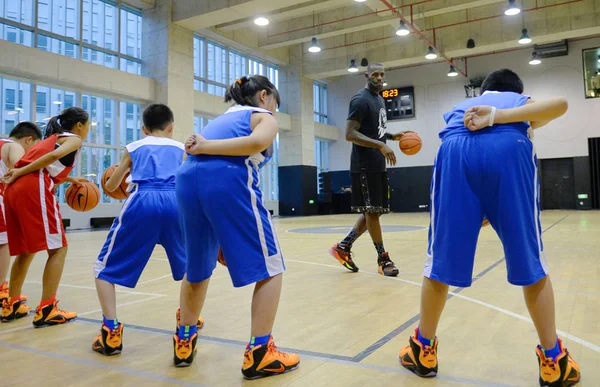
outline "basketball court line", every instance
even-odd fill
[[[397,368],[357,362],[352,357],[309,351],[278,347],[283,351],[289,351],[309,358],[327,363],[334,363],[356,367],[413,376],[414,374],[400,366]],[[436,378],[440,380],[450,381],[465,384],[489,387],[515,387],[515,385],[489,382],[465,378],[454,377],[445,375],[438,375]],[[203,341],[215,344],[224,345],[237,348],[245,348],[248,342],[201,335],[198,335],[198,341]],[[130,329],[162,335],[173,336],[175,330],[168,330],[137,325],[126,325],[127,329]],[[78,319],[74,322],[93,324],[101,324],[101,320],[85,318]]]
[[[414,323],[419,319],[420,313],[411,318],[401,325],[355,356],[354,355],[353,360],[361,361],[380,348]],[[453,297],[459,298],[485,307],[516,318],[523,321],[533,324],[532,320],[529,318],[491,304],[458,294],[466,288],[456,288],[449,292],[447,300]],[[600,346],[599,346],[563,331],[557,329],[557,334],[596,352],[600,353]],[[504,257],[491,265],[476,276],[473,277],[473,282],[475,282],[503,262]],[[289,259],[285,260],[287,261],[332,268],[339,268],[339,266]],[[383,278],[397,281],[421,287],[421,283],[416,282],[394,277],[383,277]],[[544,233],[548,231],[568,217],[568,214],[541,232]],[[368,272],[360,270],[359,273],[381,277],[379,273]]]
[[[140,303],[145,302],[159,298],[165,297],[167,296],[157,295],[159,296],[155,296],[138,300],[128,302],[116,305],[116,308],[133,305],[136,304]],[[89,312],[78,313],[78,317],[100,312],[102,312],[102,309],[95,309],[97,310],[87,311]]]
[[[138,295],[158,297],[163,297],[168,295],[163,294],[159,294],[142,292],[133,291],[116,289],[116,293],[121,293],[125,294]],[[73,285],[66,284],[60,283],[58,288],[63,287],[81,289],[92,290],[96,291],[96,288],[91,286]],[[25,283],[42,285],[42,282],[36,281],[25,281]]]
[[[81,358],[38,349],[10,343],[2,341],[0,341],[0,346],[11,349],[18,350],[34,354],[53,358],[81,365],[104,369],[110,371],[114,371],[155,381],[166,382],[181,386],[190,387],[210,387],[206,385],[177,379],[161,375],[135,369],[123,367],[96,361]]]

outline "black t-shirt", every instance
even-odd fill
[[[379,95],[374,93],[366,88],[364,88],[351,99],[350,103],[349,112],[347,120],[354,120],[360,123],[360,133],[372,139],[386,143],[387,116],[384,99]],[[360,172],[363,170],[370,172],[386,172],[386,161],[384,156],[379,149],[364,147],[353,143],[351,158],[351,172]]]

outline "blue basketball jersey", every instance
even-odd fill
[[[130,175],[131,183],[143,184],[147,183],[154,184],[174,185],[176,171],[182,163],[184,154],[184,145],[177,141],[167,138],[148,136],[143,139],[132,143],[126,146],[132,160],[131,177]]]
[[[441,131],[439,135],[442,139],[447,135],[451,133],[470,133],[469,129],[464,126],[464,114],[470,107],[484,105],[493,106],[499,109],[505,109],[514,108],[525,105],[530,96],[510,92],[504,92],[486,91],[479,97],[468,99],[457,105],[451,111],[444,114],[444,119],[446,123],[446,127]],[[485,130],[503,129],[507,128],[512,130],[516,129],[526,133],[530,125],[528,122],[515,123],[496,125],[490,128],[482,129]]]
[[[264,109],[254,107],[237,105],[230,108],[222,115],[210,122],[201,132],[202,136],[209,140],[213,140],[228,139],[248,136],[252,133],[251,122],[251,116],[255,113],[262,113],[273,114],[269,111]],[[250,156],[250,159],[257,164],[259,169],[271,159],[273,152],[272,144],[268,149],[258,154],[245,156],[217,156],[215,157],[229,159],[233,161],[243,161]],[[213,158],[208,156],[205,158]]]

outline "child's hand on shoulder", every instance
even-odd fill
[[[185,149],[187,153],[194,155],[203,154],[203,148],[207,145],[208,141],[202,136],[198,134],[194,134],[189,137],[185,144]]]

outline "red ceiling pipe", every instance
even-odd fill
[[[474,19],[456,23],[436,27],[429,29],[421,30],[421,32],[426,32],[443,28],[472,23],[487,20],[496,18],[504,16],[504,14],[476,19]],[[380,38],[372,40],[352,43],[331,47],[323,48],[323,51],[363,44],[369,42],[379,41],[387,39],[394,38],[393,37],[388,37]],[[527,9],[522,12],[529,12],[531,11],[549,8],[580,2],[585,0],[572,0],[567,2],[549,5]],[[412,24],[410,25],[413,26],[413,30],[416,30]]]
[[[504,14],[496,15],[477,19],[469,20],[464,21],[436,27],[427,29],[421,30],[421,32],[425,32],[450,27],[482,21],[498,18],[504,16]],[[571,4],[583,1],[585,0],[571,0],[566,2],[542,6],[538,6],[531,8],[523,10],[522,12],[528,12],[551,8],[563,5]]]
[[[412,23],[410,23],[411,26],[417,35],[442,57],[446,62],[452,66],[455,66],[451,59],[447,58],[436,46],[435,43],[433,43],[419,31],[415,29]],[[406,23],[409,23],[387,0],[380,0],[388,9],[392,11],[398,18]],[[455,67],[456,70],[467,79],[467,74],[461,70]],[[435,33],[434,36],[435,39]]]
[[[387,12],[391,12],[390,8],[378,11],[375,11],[359,15],[326,22],[313,25],[283,32],[271,35],[268,35],[268,37],[274,37],[291,33],[306,30],[328,25],[336,24],[342,22],[357,19],[362,17],[375,15]],[[435,0],[425,0],[414,3],[408,5],[400,6],[399,9],[409,7],[412,13],[413,6],[434,1]],[[411,25],[412,23],[412,17],[411,19]]]

